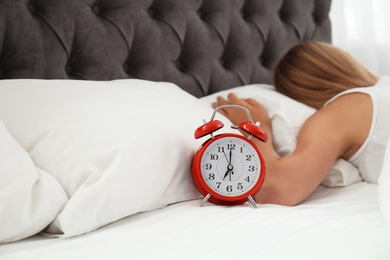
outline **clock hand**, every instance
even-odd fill
[[[224,181],[225,179],[228,175],[230,171],[229,167],[223,178]]]
[[[230,171],[229,176],[229,181],[231,181],[232,174],[234,175],[233,169],[233,165],[231,164],[232,162],[232,149],[230,149],[229,154],[229,167]]]
[[[230,174],[229,174],[233,169],[233,167],[230,163],[227,167],[227,171],[224,176],[223,179],[224,181],[225,179],[228,175],[232,175]],[[231,176],[229,179],[231,180]]]
[[[229,179],[231,182],[231,178],[233,174],[234,176],[234,173],[232,169],[229,174]]]
[[[223,151],[224,155],[228,163],[229,165],[230,163],[224,150]]]

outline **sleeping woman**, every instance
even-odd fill
[[[285,205],[297,205],[307,198],[321,182],[325,177],[336,159],[342,158],[357,166],[363,179],[368,182],[377,184],[390,132],[390,77],[378,77],[370,72],[346,52],[332,45],[320,42],[307,42],[296,46],[289,50],[276,66],[274,74],[274,86],[277,91],[289,97],[312,107],[318,110],[303,124],[298,136],[297,146],[294,152],[287,156],[281,157],[276,153],[272,144],[271,121],[264,106],[252,98],[242,99],[233,93],[228,94],[227,100],[219,96],[213,104],[214,108],[220,105],[233,104],[244,106],[249,110],[254,121],[260,121],[262,128],[269,134],[269,141],[265,143],[255,141],[265,159],[267,167],[267,176],[263,187],[255,197],[256,203],[269,203]],[[239,124],[246,115],[236,109],[218,110],[235,124]]]

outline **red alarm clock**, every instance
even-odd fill
[[[203,143],[197,151],[193,159],[192,168],[192,176],[196,187],[204,197],[201,207],[208,201],[222,205],[231,205],[242,204],[248,201],[257,209],[257,205],[252,197],[259,192],[264,181],[266,172],[265,163],[262,155],[256,145],[250,139],[254,137],[264,142],[268,139],[267,133],[259,127],[260,123],[254,124],[251,118],[249,110],[244,107],[236,105],[224,105],[216,108],[213,113],[210,121],[197,128],[194,134],[195,140],[210,134],[210,138]],[[248,137],[233,133],[226,133],[213,136],[214,132],[224,127],[222,122],[214,119],[216,112],[220,109],[228,107],[243,109],[246,113],[249,121],[240,123],[238,126],[232,125],[232,129],[240,129],[248,133]]]

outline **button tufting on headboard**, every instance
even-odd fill
[[[272,70],[280,56],[290,47],[302,41],[314,40],[331,41],[329,16],[330,0],[151,0],[0,0],[0,78],[68,78],[102,80],[126,78],[138,78],[159,81],[167,81],[175,83],[195,96],[201,96],[244,84],[272,82]]]
[[[28,8],[29,13],[34,14],[35,12],[35,7],[33,3],[31,2],[30,1],[27,5],[27,10]]]
[[[92,11],[95,15],[99,15],[100,9],[98,5],[94,4],[95,5],[92,5],[91,9]]]

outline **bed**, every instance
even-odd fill
[[[235,92],[241,97],[254,97],[268,108],[273,124],[274,146],[282,157],[294,150],[299,127],[315,110],[277,93],[272,89],[272,71],[278,59],[291,47],[303,41],[318,41],[331,42],[330,0],[114,0],[0,0],[0,259],[262,259],[390,259],[390,147],[387,152],[379,184],[365,183],[354,166],[343,160],[336,161],[328,175],[312,195],[296,207],[265,204],[256,209],[249,203],[232,206],[221,206],[208,202],[200,208],[202,197],[195,187],[191,175],[192,158],[204,139],[194,140],[194,130],[212,115],[211,103],[219,95]],[[218,113],[217,118],[227,126],[231,123]],[[235,131],[228,128],[220,131]]]

